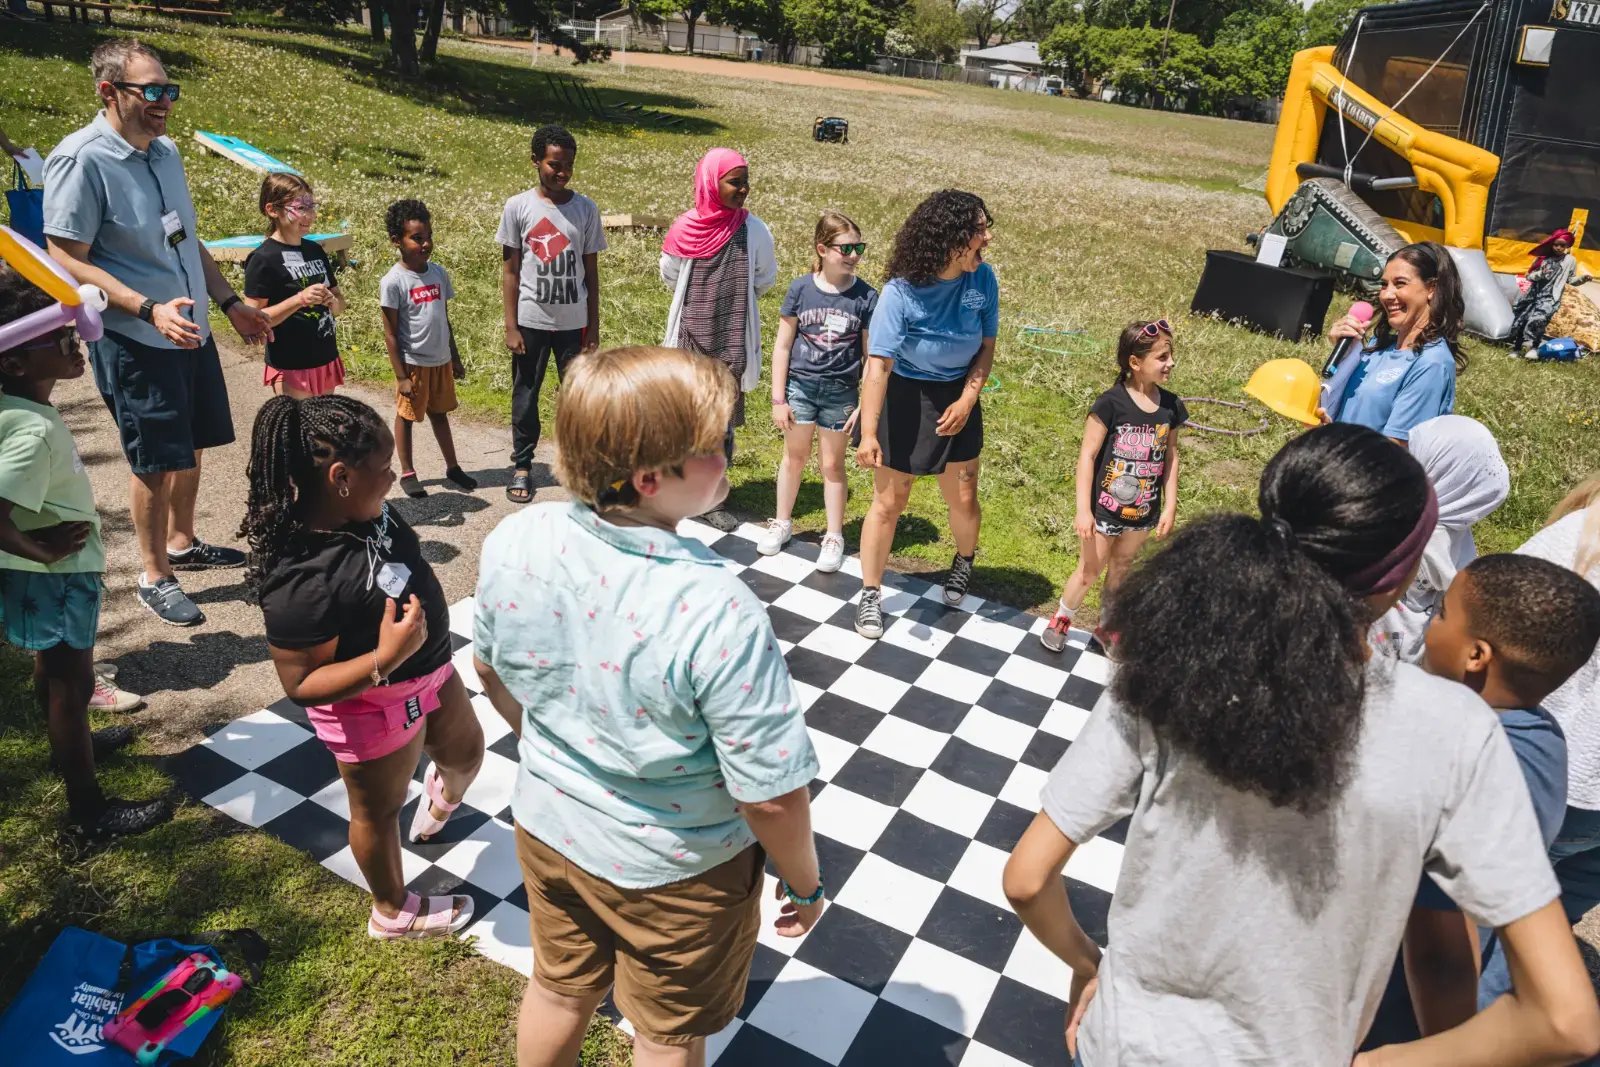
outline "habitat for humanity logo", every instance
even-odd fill
[[[81,981],[74,989],[70,998],[73,1010],[65,1020],[54,1025],[49,1036],[57,1045],[73,1055],[82,1055],[97,1052],[104,1048],[102,1032],[103,1025],[114,1017],[121,1005],[121,994]]]

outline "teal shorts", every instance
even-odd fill
[[[101,574],[95,573],[43,573],[0,568],[0,613],[3,617],[5,642],[28,651],[43,651],[64,643],[74,649],[93,649],[96,640],[102,592]]]

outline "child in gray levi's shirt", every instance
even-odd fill
[[[1493,712],[1469,688],[1369,654],[1364,630],[1409,585],[1439,512],[1421,465],[1373,430],[1335,423],[1293,440],[1268,464],[1259,489],[1261,519],[1227,514],[1193,522],[1119,588],[1103,626],[1118,635],[1113,682],[1050,777],[1037,816],[1006,864],[1005,891],[1029,929],[1073,970],[1068,1045],[1082,1067],[1349,1066],[1374,1014],[1424,870],[1481,924],[1497,928],[1528,977],[1506,1001],[1421,1045],[1392,1046],[1354,1059],[1357,1064],[1407,1062],[1504,1067],[1571,1061],[1600,1046],[1600,1013],[1565,918],[1519,768]],[[1131,815],[1103,953],[1074,919],[1059,873],[1077,847]]]

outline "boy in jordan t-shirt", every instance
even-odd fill
[[[502,287],[505,336],[513,361],[512,387],[513,471],[507,497],[518,504],[532,499],[531,462],[541,433],[539,398],[544,374],[553,353],[559,377],[579,351],[593,352],[599,345],[599,286],[596,255],[607,247],[599,210],[593,200],[568,189],[577,150],[575,138],[561,125],[544,125],[534,132],[531,148],[539,185],[508,199],[497,235],[503,255]]]

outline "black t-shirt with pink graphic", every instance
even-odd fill
[[[1138,529],[1154,526],[1160,515],[1167,456],[1173,432],[1187,420],[1187,410],[1182,400],[1165,389],[1158,389],[1158,408],[1149,413],[1138,405],[1126,387],[1120,383],[1098,397],[1090,412],[1106,426],[1107,433],[1096,460],[1096,478],[1091,490],[1095,520]]]

